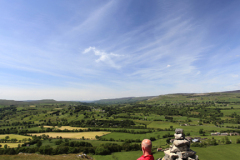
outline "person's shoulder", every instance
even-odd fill
[[[152,154],[150,157],[150,160],[154,160],[154,156]]]
[[[145,160],[143,155],[136,160]]]
[[[153,155],[148,155],[146,158],[146,160],[154,160],[154,159]]]
[[[154,159],[153,155],[150,155],[144,156],[143,155],[136,160],[154,160]]]

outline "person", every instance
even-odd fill
[[[142,142],[141,146],[143,154],[140,158],[136,159],[139,160],[154,160],[154,158],[151,151],[152,147],[152,143],[151,140],[147,139],[144,139]]]

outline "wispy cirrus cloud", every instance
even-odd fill
[[[116,64],[113,59],[115,58],[113,57],[120,57],[124,55],[122,55],[111,53],[107,53],[103,51],[99,50],[94,47],[93,47],[89,46],[91,47],[85,49],[82,53],[84,54],[88,53],[92,53],[90,52],[95,53],[93,54],[100,57],[94,61],[98,63],[102,62],[110,66],[111,67],[118,69],[122,68],[121,67],[121,66]]]

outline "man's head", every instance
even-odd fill
[[[143,154],[148,153],[146,154],[151,154],[152,144],[151,140],[147,139],[144,139],[142,142],[142,148]]]

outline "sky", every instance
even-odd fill
[[[236,0],[203,0],[199,1],[189,0],[178,1],[174,0],[53,0],[17,0],[0,0],[0,99],[19,100],[37,100],[44,99],[67,100],[95,100],[109,98],[152,96],[175,93],[200,93],[239,90],[240,86],[240,1]]]

